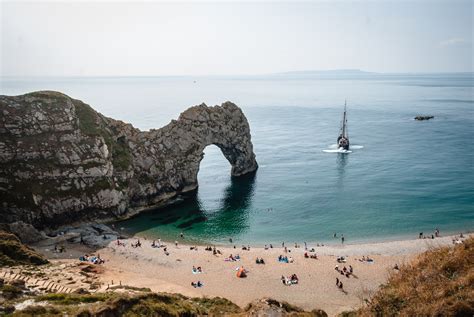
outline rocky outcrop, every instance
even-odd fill
[[[205,147],[212,144],[217,145],[232,166],[232,176],[238,176],[255,171],[257,167],[251,139],[249,125],[241,109],[231,102],[224,103],[220,106],[209,107],[204,104],[192,107],[181,114],[178,120],[173,120],[164,128],[143,132],[126,123],[108,118],[98,113],[85,103],[56,92],[42,91],[19,96],[0,96],[0,218],[7,222],[21,221],[41,227],[81,220],[127,216],[142,210],[156,206],[181,193],[197,188],[197,176]]]
[[[421,116],[417,116],[413,119],[420,121],[429,120],[434,118],[434,116],[423,116],[419,115]]]

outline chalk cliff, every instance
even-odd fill
[[[23,221],[40,228],[81,220],[127,216],[142,210],[156,206],[181,193],[198,188],[197,175],[205,147],[212,144],[218,146],[232,166],[232,176],[238,176],[255,171],[257,167],[248,122],[240,108],[231,102],[226,102],[219,106],[209,107],[203,104],[189,108],[180,115],[178,119],[159,129],[147,131],[141,131],[126,123],[103,116],[84,103],[57,92],[41,91],[18,96],[0,96],[0,214],[1,222]]]

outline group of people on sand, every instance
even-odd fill
[[[299,280],[296,274],[292,274],[292,275],[288,277],[282,276],[281,275],[281,280],[283,284],[289,286],[294,284],[298,284]]]
[[[153,240],[151,246],[153,248],[162,248],[165,255],[168,256],[169,256],[169,254],[167,246],[161,242],[161,238],[160,240],[159,238],[157,243],[156,240]],[[137,244],[139,242],[138,240]]]
[[[308,252],[305,252],[304,255],[305,258],[319,259],[318,258],[317,254],[308,254]]]
[[[196,282],[192,281],[191,283],[191,287],[192,286],[195,288],[199,288],[204,286],[204,284],[200,281],[199,280]]]
[[[203,271],[201,266],[195,267],[197,266],[193,266],[192,269],[192,273],[195,274],[201,274]],[[196,282],[192,281],[191,284],[194,288],[199,288],[204,286],[204,284],[199,280]]]
[[[126,246],[125,243],[121,242],[119,238],[117,238],[116,243],[117,246],[120,246],[125,247]]]
[[[337,257],[336,261],[339,263],[346,263],[347,261],[345,257],[344,256],[341,256]]]
[[[157,243],[156,240],[153,240],[151,246],[153,248],[157,248],[166,247],[166,245],[163,245],[161,242],[161,238],[160,240],[159,238]]]
[[[99,254],[96,256],[95,256],[86,254],[80,257],[79,256],[79,260],[83,262],[89,262],[95,264],[101,264],[105,263],[105,260],[102,259]]]
[[[364,256],[360,259],[359,260],[360,262],[373,263],[374,261],[373,259],[368,256]]]
[[[458,236],[454,236],[454,238],[452,240],[453,244],[461,244],[463,243],[462,239],[464,239],[464,237],[463,233],[460,233],[459,238]]]
[[[336,277],[336,286],[341,290],[345,290],[343,289],[343,285],[342,281],[338,280],[340,279]]]
[[[279,262],[288,263],[293,263],[294,261],[295,260],[291,257],[283,256],[284,255],[279,255],[278,260]]]
[[[241,259],[239,254],[235,255],[235,256],[231,254],[230,254],[228,258],[225,259],[225,261],[235,262],[236,261],[240,261],[240,259]]]
[[[419,233],[419,239],[435,239],[435,237],[440,237],[440,232],[438,228],[436,228],[433,234],[429,235],[424,235],[424,233],[422,232]]]
[[[216,247],[206,246],[205,251],[212,251],[213,253],[213,255],[222,254],[220,250],[216,249]]]
[[[353,273],[353,268],[350,264],[348,269],[345,265],[343,268],[341,270],[337,264],[334,269],[342,275],[347,277],[348,279]]]
[[[131,245],[133,248],[137,248],[142,246],[140,240],[141,239],[137,239],[136,243],[132,243]]]
[[[256,264],[265,264],[265,262],[263,258],[261,258],[257,257],[256,260]]]

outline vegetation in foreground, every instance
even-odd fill
[[[177,294],[155,293],[135,294],[103,293],[101,294],[49,294],[35,297],[35,303],[19,311],[13,310],[10,304],[10,310],[3,310],[10,316],[76,316],[80,317],[93,316],[123,316],[127,317],[144,316],[201,316],[205,315],[214,316],[255,316],[259,315],[272,316],[317,317],[328,317],[323,310],[315,310],[308,312],[284,302],[280,302],[270,299],[263,299],[250,304],[244,309],[224,298],[190,298]]]
[[[368,306],[358,311],[358,315],[363,316],[474,316],[474,238],[469,238],[459,245],[431,250],[422,254],[412,263],[401,267],[399,271],[392,273],[388,281],[372,298]]]
[[[16,235],[0,230],[0,266],[28,265],[29,264],[39,265],[48,263],[48,260],[43,256],[27,246],[21,243],[19,239]]]

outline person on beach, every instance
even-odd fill
[[[203,283],[200,281],[196,281],[198,282],[191,282],[191,284],[194,288],[198,288],[203,286]]]
[[[341,243],[344,244],[345,238],[343,234],[341,236]]]
[[[333,236],[335,239],[337,237],[337,233],[335,232]]]
[[[305,250],[309,249],[307,248],[307,244],[308,243],[304,242]]]
[[[336,277],[336,286],[339,286],[339,279],[340,278]]]
[[[182,233],[181,231],[180,236],[183,240],[184,236],[183,231]]]

